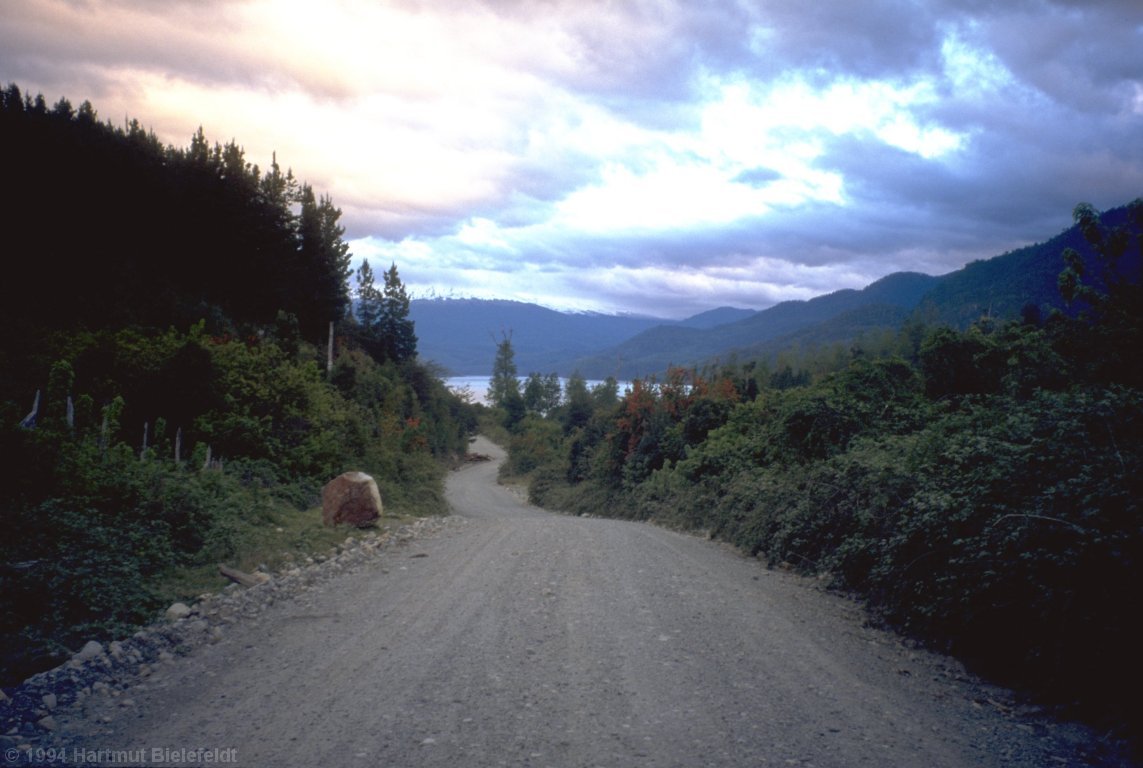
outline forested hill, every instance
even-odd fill
[[[415,321],[422,356],[441,365],[454,375],[476,375],[489,373],[498,341],[505,335],[511,336],[518,366],[524,371],[550,371],[558,369],[565,362],[618,343],[647,329],[668,321],[660,318],[562,312],[527,303],[499,300],[461,299],[418,299],[411,303],[410,317]]]
[[[393,264],[375,285],[367,264],[357,272],[358,307],[349,311],[349,251],[334,203],[272,161],[266,171],[247,161],[239,143],[211,144],[199,128],[185,148],[164,146],[134,119],[119,127],[99,121],[94,106],[61,99],[52,107],[12,85],[0,91],[0,146],[4,147],[5,208],[0,301],[0,453],[6,464],[0,496],[0,686],[64,661],[88,642],[122,638],[175,601],[224,588],[217,565],[273,568],[343,540],[348,532],[321,525],[320,490],[332,477],[353,469],[375,477],[388,515],[442,514],[445,462],[465,450],[476,415],[418,360],[407,295]],[[332,322],[337,342],[331,367],[325,342]]]
[[[14,84],[0,93],[0,132],[5,146],[6,226],[4,272],[0,317],[8,328],[54,328],[184,324],[204,317],[270,323],[280,309],[297,316],[304,337],[319,338],[330,320],[341,318],[348,304],[348,254],[338,222],[340,210],[274,162],[264,170],[249,162],[237,142],[210,145],[200,127],[187,148],[164,146],[135,119],[120,128],[101,122],[89,101],[75,109],[65,97],[49,108],[42,97],[25,98]]]
[[[945,275],[920,301],[919,314],[929,322],[940,322],[961,330],[985,316],[1000,319],[1012,319],[1027,311],[1034,311],[1045,317],[1052,309],[1067,310],[1060,295],[1058,278],[1065,265],[1061,257],[1065,249],[1071,248],[1085,258],[1092,258],[1094,254],[1079,225],[1074,225],[1050,239],[985,260],[974,261],[960,270]],[[1123,206],[1103,212],[1098,218],[1109,231],[1120,228],[1139,234],[1129,219],[1129,206]],[[1117,268],[1126,282],[1139,284],[1141,275],[1140,253],[1128,251],[1118,262]],[[1098,275],[1093,275],[1094,285],[1104,287]]]
[[[663,372],[672,365],[688,365],[703,362],[717,355],[748,349],[827,322],[847,313],[872,306],[911,310],[929,290],[939,283],[940,278],[916,273],[895,273],[860,290],[842,290],[806,301],[786,301],[733,323],[702,329],[664,326],[653,329],[612,348],[573,362],[572,366],[589,378],[615,377],[626,379]]]
[[[1065,266],[1060,254],[1069,247],[1087,259],[1095,255],[1078,224],[1043,242],[970,264],[960,270],[938,277],[912,273],[894,273],[860,290],[843,290],[805,301],[787,301],[735,322],[700,330],[672,327],[657,327],[613,347],[565,364],[592,379],[611,375],[624,379],[662,373],[672,365],[696,365],[730,357],[772,359],[783,351],[839,343],[846,345],[899,329],[906,320],[945,324],[962,330],[985,315],[997,320],[1014,319],[1027,311],[1045,317],[1053,308],[1073,313],[1080,306],[1066,307],[1058,291],[1057,278]],[[1117,267],[1125,282],[1140,282],[1140,261],[1138,252],[1126,254]],[[1107,228],[1131,227],[1126,206],[1102,213],[1100,220]]]
[[[503,300],[437,298],[412,300],[410,315],[416,325],[421,355],[445,368],[451,375],[483,375],[489,372],[496,344],[505,334],[511,337],[517,366],[523,371],[573,373],[569,366],[579,359],[620,343],[647,330],[663,325],[685,329],[711,328],[754,315],[754,310],[726,307],[720,307],[680,321],[637,315],[616,315],[588,312],[562,312],[534,304]]]
[[[487,374],[496,344],[502,335],[510,335],[520,372],[579,374],[595,380],[613,376],[622,380],[661,374],[673,365],[700,365],[729,359],[774,361],[782,353],[868,345],[896,333],[906,322],[942,323],[961,330],[985,315],[1000,320],[1018,317],[1023,311],[1045,316],[1052,310],[1076,311],[1063,306],[1056,283],[1063,266],[1060,253],[1070,247],[1087,258],[1093,254],[1080,229],[1074,226],[1047,241],[967,265],[962,269],[939,277],[911,272],[893,273],[860,290],[842,290],[808,300],[783,302],[760,312],[724,307],[679,321],[651,317],[560,312],[528,303],[471,299],[424,299],[412,301],[411,316],[416,323],[422,355],[455,375]],[[1105,212],[1100,220],[1112,230],[1126,223],[1126,207]],[[1138,255],[1128,255],[1119,266],[1129,281],[1139,281]]]
[[[760,312],[724,307],[677,322],[651,317],[566,313],[518,302],[469,299],[415,300],[410,313],[416,322],[422,354],[458,376],[488,373],[493,350],[502,333],[511,336],[519,371],[568,375],[578,372],[588,378],[601,379],[611,376],[624,380],[661,374],[673,365],[700,365],[732,358],[774,361],[782,352],[819,350],[831,345],[861,346],[895,334],[905,323],[942,323],[961,330],[985,316],[1004,321],[1028,312],[1044,317],[1053,309],[1076,312],[1062,303],[1057,285],[1064,248],[1072,248],[1086,258],[1094,255],[1077,225],[1047,240],[972,264],[941,277],[909,272],[891,274],[860,290],[842,290],[805,301],[786,301]],[[1118,266],[1128,281],[1139,282],[1139,255],[1129,253]],[[1099,219],[1111,230],[1128,223],[1126,206],[1105,212]]]

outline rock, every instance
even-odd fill
[[[37,724],[42,730],[53,731],[58,728],[58,724],[52,716],[46,716],[37,721]]]
[[[322,505],[323,523],[329,527],[344,523],[360,527],[368,526],[381,516],[383,507],[378,487],[372,477],[362,472],[347,472],[331,480],[322,490]]]
[[[96,641],[88,641],[78,653],[73,658],[81,662],[93,659],[103,654],[104,650],[102,644]]]
[[[42,699],[44,706],[47,710],[53,710],[57,707],[58,700],[56,695],[52,693],[48,693],[43,695]]]
[[[166,618],[171,621],[176,621],[184,618],[190,615],[191,611],[190,607],[185,604],[180,602],[176,602],[169,607],[165,614]]]

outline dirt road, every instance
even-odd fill
[[[964,680],[954,662],[909,650],[891,636],[865,626],[858,608],[791,575],[772,572],[711,542],[640,524],[552,515],[528,506],[496,482],[495,461],[452,472],[447,493],[463,522],[436,536],[392,549],[374,561],[235,627],[221,640],[168,663],[130,695],[130,705],[108,701],[111,722],[101,722],[98,707],[68,724],[65,742],[96,758],[99,750],[208,750],[250,766],[788,766],[1074,766],[1082,729],[1017,719],[1000,692]],[[484,440],[475,450],[499,456],[501,451]]]

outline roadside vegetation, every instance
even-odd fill
[[[464,451],[475,422],[471,408],[446,389],[438,372],[418,360],[406,293],[393,264],[377,286],[367,263],[356,273],[351,303],[349,256],[336,206],[274,163],[265,173],[247,162],[236,143],[210,146],[200,129],[187,148],[163,147],[134,120],[121,129],[99,122],[91,105],[47,104],[10,86],[0,93],[0,136],[6,146],[20,146],[6,177],[21,188],[10,218],[36,237],[9,240],[35,244],[6,262],[0,306],[0,445],[5,481],[0,489],[0,684],[11,685],[66,658],[89,641],[123,636],[173,602],[224,586],[218,563],[253,571],[328,548],[351,533],[321,526],[320,489],[341,471],[361,470],[377,479],[389,519],[446,513],[442,482],[448,462]]]
[[[1133,732],[1142,724],[1136,692],[1143,681],[1135,626],[1143,574],[1143,378],[1140,280],[1121,269],[1143,250],[1143,202],[1137,200],[1125,228],[1109,230],[1090,206],[1078,206],[1074,216],[1096,256],[1085,261],[1072,249],[1062,254],[1059,287],[1069,309],[1043,317],[1032,307],[1010,322],[983,318],[964,331],[911,322],[898,334],[870,344],[696,370],[673,368],[661,379],[638,380],[621,396],[613,384],[590,389],[573,377],[557,405],[526,405],[520,392],[503,394],[498,414],[510,434],[506,472],[529,477],[531,500],[550,509],[626,517],[709,534],[777,567],[825,577],[834,587],[861,597],[889,626],[959,657],[981,673],[1095,720]],[[494,376],[504,373],[502,348]]]

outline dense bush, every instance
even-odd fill
[[[749,371],[671,372],[662,383],[637,382],[613,411],[596,411],[567,433],[557,460],[548,441],[533,473],[532,495],[538,502],[575,512],[602,512],[708,532],[774,565],[829,577],[834,586],[861,596],[890,624],[943,650],[952,651],[995,678],[1122,725],[1143,726],[1135,693],[1143,678],[1131,623],[1140,608],[1143,554],[1143,393],[1139,357],[1142,303],[1139,286],[1116,278],[1113,260],[1085,265],[1072,255],[1060,283],[1069,295],[1086,301],[1083,312],[1000,323],[987,318],[964,332],[938,326],[921,333],[912,322],[896,345],[901,356],[870,360],[856,348],[845,366],[800,383],[781,375],[750,389],[739,383],[760,379]],[[1101,232],[1083,205],[1076,216],[1098,255],[1143,246],[1143,203],[1132,207],[1133,234]],[[532,438],[517,437],[513,450],[531,450]]]
[[[6,682],[15,681],[96,637],[114,636],[153,616],[165,597],[158,585],[175,570],[208,566],[235,558],[260,531],[277,525],[283,510],[313,508],[327,479],[349,469],[366,471],[377,479],[387,509],[398,514],[443,513],[443,460],[465,449],[468,428],[462,406],[437,378],[414,363],[380,363],[352,348],[339,353],[331,385],[316,363],[316,351],[303,345],[293,356],[273,340],[255,336],[241,340],[207,336],[200,324],[186,333],[171,331],[156,335],[129,329],[74,336],[64,350],[76,364],[61,360],[53,365],[34,425],[20,426],[22,412],[12,403],[4,404],[0,440],[10,479],[1,492],[6,536],[0,546],[0,655]]]
[[[121,128],[99,122],[90,102],[75,109],[63,98],[53,107],[11,85],[0,91],[0,140],[18,148],[4,169],[10,187],[18,189],[8,214],[38,246],[6,261],[0,297],[0,454],[5,460],[5,482],[0,491],[0,683],[10,683],[96,637],[114,634],[148,617],[172,589],[194,589],[219,560],[251,558],[316,543],[326,532],[307,514],[328,478],[351,468],[374,475],[389,511],[420,514],[444,511],[442,459],[464,450],[473,419],[432,370],[418,363],[407,295],[392,264],[379,291],[363,267],[354,312],[347,283],[351,258],[338,208],[273,160],[263,173],[235,142],[211,145],[200,128],[187,148],[164,147],[134,119]],[[340,346],[332,372],[314,345],[335,329]]]

